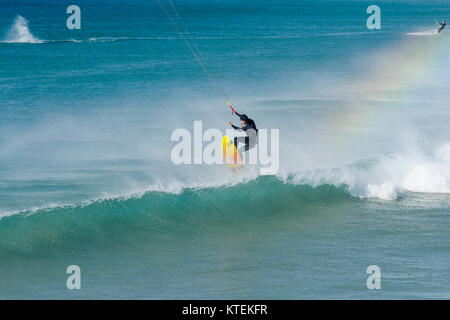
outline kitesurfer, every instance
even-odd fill
[[[258,130],[254,121],[245,114],[241,114],[233,110],[233,113],[240,117],[242,124],[241,128],[233,125],[232,122],[228,122],[231,127],[236,130],[245,132],[247,136],[234,137],[234,143],[238,148],[238,143],[245,144],[238,149],[238,150],[241,155],[243,151],[245,152],[255,147],[258,142]]]
[[[439,35],[440,33],[443,29],[444,29],[446,25],[446,21],[444,20],[443,19],[442,23],[439,23],[440,27],[437,32]]]

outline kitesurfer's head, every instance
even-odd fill
[[[248,118],[249,117],[245,114],[242,114],[240,117],[241,122],[245,124],[247,122]]]

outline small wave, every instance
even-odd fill
[[[43,43],[43,41],[33,36],[29,29],[28,25],[28,21],[20,15],[16,17],[16,18],[12,26],[8,32],[6,38],[1,42],[10,43]]]
[[[69,39],[65,40],[41,40],[46,43],[62,42],[66,42],[79,43],[84,42],[83,40],[75,39]]]
[[[326,33],[319,35],[322,36],[332,36],[337,37],[354,36],[359,36],[364,35],[373,34],[372,32],[364,31],[362,32],[344,32],[330,33]]]
[[[110,37],[93,37],[86,39],[54,39],[50,40],[40,39],[28,36],[23,37],[17,36],[12,37],[8,36],[7,39],[0,41],[0,42],[5,43],[74,43],[106,43],[111,42],[134,41],[180,41],[180,37]],[[209,37],[201,36],[199,37],[195,37],[195,40],[227,40],[250,39],[294,39],[304,37],[302,36],[293,36],[289,37],[283,36],[284,37],[276,36],[235,36],[225,37],[227,36]],[[31,35],[28,30],[29,35],[33,36]]]
[[[435,30],[425,30],[427,31],[422,31],[406,33],[406,35],[411,36],[433,36],[437,35],[437,31]]]

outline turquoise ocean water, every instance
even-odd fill
[[[261,129],[280,129],[280,165],[277,175],[261,176],[257,166],[247,166],[237,175],[221,165],[175,165],[170,161],[172,131],[180,127],[192,130],[194,120],[203,120],[203,127],[225,130],[233,119],[219,88],[210,81],[156,1],[81,0],[81,30],[66,29],[68,1],[0,1],[0,299],[60,298],[213,299],[385,299],[450,298],[450,126],[449,99],[450,35],[445,30],[438,38],[435,21],[450,17],[449,1],[376,1],[381,9],[381,30],[366,29],[368,1],[252,1],[172,0],[182,20],[174,14],[168,1],[161,1],[176,22],[194,38],[205,64],[238,111],[247,113]],[[82,290],[66,289],[66,267],[78,264],[82,274]],[[366,268],[372,264],[381,268],[381,290],[368,290]]]

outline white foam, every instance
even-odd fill
[[[360,198],[376,198],[384,200],[394,200],[406,192],[433,193],[450,193],[450,143],[446,143],[433,154],[428,156],[417,152],[403,155],[392,155],[374,159],[366,159],[359,162],[352,163],[329,169],[314,170],[306,172],[297,172],[291,175],[291,179],[284,179],[288,182],[296,184],[307,184],[315,187],[326,184],[338,187],[345,186],[352,196]]]
[[[43,41],[33,36],[29,29],[28,25],[28,21],[20,15],[17,16],[4,41],[2,42],[13,43],[42,43]]]
[[[384,200],[395,200],[398,196],[398,192],[396,188],[393,184],[389,183],[383,183],[380,185],[368,184],[367,187],[367,192],[364,197],[365,198],[376,198]]]
[[[404,178],[402,184],[405,189],[412,192],[435,193],[450,193],[450,143],[447,143],[436,151],[434,157],[431,159],[418,164],[409,171]]]
[[[411,36],[434,36],[438,34],[436,29],[435,31],[433,28],[433,30],[429,30],[414,32],[406,33],[406,35]]]
[[[68,204],[60,203],[49,203],[49,204],[42,206],[35,206],[28,208],[20,210],[6,211],[0,211],[0,220],[3,218],[14,215],[20,214],[24,214],[31,215],[39,211],[45,211],[60,208],[65,208],[74,207],[77,205],[66,203]]]

